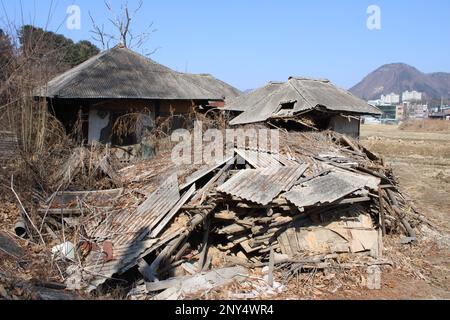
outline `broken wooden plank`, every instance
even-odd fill
[[[197,181],[215,170],[228,162],[234,158],[234,156],[231,156],[216,164],[210,166],[206,166],[203,168],[195,172],[190,176],[186,178],[185,183],[180,185],[180,190],[184,190],[186,188],[190,186]]]
[[[208,217],[204,225],[204,232],[202,244],[202,249],[200,254],[200,258],[198,264],[198,272],[204,270],[205,264],[205,260],[207,256],[208,250],[208,246],[209,246],[208,242],[210,230],[211,222],[211,217]]]
[[[391,202],[392,207],[397,215],[408,233],[409,237],[417,239],[415,231],[413,229],[406,218],[404,212],[400,209],[394,193],[391,189],[386,189],[388,195]]]
[[[227,284],[235,280],[240,280],[245,279],[248,272],[246,268],[239,266],[234,267],[217,269],[207,272],[203,272],[192,276],[188,276],[168,279],[156,282],[146,282],[146,288],[148,292],[152,292],[164,290],[170,288],[176,288],[185,294],[188,294],[211,289],[215,287]]]
[[[187,202],[195,191],[196,187],[194,183],[189,190],[185,193],[175,205],[168,213],[167,215],[161,215],[156,219],[152,222],[149,228],[151,230],[150,237],[155,239],[160,233],[167,225],[179,211],[182,206]]]

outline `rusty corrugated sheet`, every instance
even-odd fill
[[[170,240],[165,238],[160,238],[145,240],[149,233],[151,232],[150,227],[155,219],[162,215],[166,214],[176,205],[180,198],[177,175],[176,173],[169,176],[161,186],[148,196],[148,197],[136,210],[131,211],[126,208],[103,223],[98,228],[91,237],[100,240],[107,239],[112,242],[114,250],[113,254],[114,256],[113,260],[107,262],[103,262],[101,253],[94,251],[89,255],[88,259],[84,264],[82,270],[78,271],[86,274],[90,274],[90,285],[95,287],[112,277],[116,273],[125,271],[132,266],[136,264],[138,258],[144,251],[148,253],[162,244]],[[67,281],[74,282],[77,276]]]
[[[307,165],[300,165],[292,167],[273,167],[261,169],[257,169],[241,170],[225,183],[217,188],[218,191],[250,201],[264,205],[268,204],[272,201],[283,191],[289,190],[292,186],[301,176],[307,168]]]
[[[131,212],[126,209],[115,216],[107,223],[103,223],[97,231],[95,237],[102,238],[109,237],[115,245],[127,244],[137,237],[142,239],[151,231],[148,228],[157,216],[166,214],[177,202],[180,198],[177,178],[177,174],[172,174],[165,180],[163,184],[152,193],[148,197],[136,210]]]
[[[78,268],[72,275],[67,278],[65,283],[69,289],[87,289],[87,291],[91,291],[107,280],[112,278],[114,274],[120,274],[128,270],[135,265],[142,256],[141,256],[144,251],[148,254],[154,251],[174,238],[174,235],[163,239],[152,239],[144,241],[137,241],[122,245],[113,245],[113,259],[107,262],[104,262],[104,253],[98,248],[92,251],[84,263],[82,268]]]

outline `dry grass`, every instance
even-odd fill
[[[450,131],[450,121],[428,119],[424,120],[411,120],[404,122],[399,126],[400,130],[411,131],[416,131],[435,132]]]
[[[157,153],[168,152],[172,150],[172,149],[178,142],[171,141],[171,133],[175,129],[180,127],[188,130],[192,132],[195,122],[202,123],[202,131],[204,132],[209,129],[217,129],[223,132],[226,129],[228,120],[226,115],[222,112],[214,112],[217,110],[211,110],[205,113],[202,113],[195,111],[185,114],[174,114],[172,109],[169,117],[156,119],[154,128],[148,135],[143,138],[155,146]]]

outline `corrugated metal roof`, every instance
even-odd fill
[[[236,106],[241,105],[244,112],[230,121],[230,125],[236,125],[261,122],[273,117],[290,117],[298,113],[316,109],[323,109],[332,111],[356,114],[381,114],[379,109],[369,105],[364,101],[354,96],[350,93],[333,85],[327,80],[319,80],[303,78],[290,78],[288,82],[277,86],[269,91],[263,88],[255,92],[261,92],[261,95],[257,94],[247,94],[246,97],[238,97],[229,107],[236,111],[240,108]],[[295,103],[291,110],[282,109],[282,105],[287,103]],[[265,91],[266,95],[262,97]]]
[[[307,165],[300,165],[293,167],[273,167],[261,169],[257,169],[241,170],[225,183],[217,188],[218,191],[256,203],[267,205],[272,201],[283,191],[289,190],[292,186],[301,176],[307,170]]]
[[[172,70],[126,48],[118,46],[93,57],[83,63],[51,80],[35,94],[39,96],[65,98],[108,98],[113,99],[125,98],[146,99],[197,100],[222,100],[225,95],[238,90],[213,78],[202,75],[187,75]]]
[[[296,186],[290,191],[283,195],[286,199],[295,205],[300,208],[326,203],[332,203],[360,189],[367,187],[373,187],[374,183],[373,177],[341,171],[337,172],[334,171],[324,176],[318,177],[306,182],[302,185]],[[379,185],[379,179],[377,179]]]

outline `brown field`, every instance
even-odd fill
[[[424,132],[420,126],[415,128],[384,125],[362,125],[361,142],[367,147],[385,157],[387,161],[391,164],[400,184],[401,189],[409,196],[417,208],[435,227],[439,233],[420,232],[423,240],[415,248],[406,246],[404,250],[410,255],[412,267],[416,269],[422,275],[421,279],[413,279],[406,276],[401,272],[395,272],[384,274],[383,287],[380,291],[366,294],[362,292],[360,298],[403,299],[450,299],[450,248],[449,244],[450,224],[450,130],[435,132],[430,131]]]
[[[426,119],[428,120],[422,120],[418,121],[412,120],[403,122],[399,127],[401,130],[410,131],[419,131],[438,132],[442,132],[442,131],[446,132],[450,131],[450,121],[446,121],[438,120]]]

